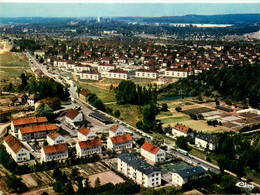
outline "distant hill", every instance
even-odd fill
[[[249,23],[260,23],[260,14],[229,14],[225,15],[195,15],[175,16],[167,16],[159,17],[143,18],[143,22],[154,23],[194,23],[213,24],[230,24]]]

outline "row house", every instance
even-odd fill
[[[84,118],[83,117],[83,113],[73,109],[70,109],[65,115],[65,122],[71,126],[72,127],[76,128],[76,123],[81,122],[82,122]]]
[[[193,136],[193,133],[191,129],[187,126],[177,123],[176,126],[175,124],[173,128],[172,126],[172,133],[174,137],[178,137],[182,136],[186,137],[187,136]]]
[[[39,50],[35,50],[34,52],[34,56],[43,57],[45,56],[45,51]]]
[[[120,136],[124,134],[124,132],[120,127],[119,129],[118,125],[113,125],[109,130],[109,137],[111,137]]]
[[[59,67],[67,67],[68,62],[65,60],[54,60],[53,65]]]
[[[153,162],[154,163],[162,161],[166,159],[166,155],[165,151],[161,149],[158,147],[157,147],[150,143],[146,142],[141,146],[141,155],[145,157],[147,159]]]
[[[115,65],[111,64],[102,63],[104,64],[99,64],[98,67],[98,71],[101,72],[108,72],[110,70],[115,70]]]
[[[195,138],[195,146],[200,147],[206,149],[208,149],[212,151],[215,150],[218,144],[216,136],[213,135],[200,132]]]
[[[158,168],[151,165],[145,161],[141,159],[130,153],[123,153],[118,156],[118,171],[122,173],[128,177],[132,179],[138,184],[139,184],[144,187],[157,187],[161,185],[161,172]]]
[[[126,134],[124,135],[113,137],[109,137],[107,141],[107,148],[113,150],[118,151],[120,150],[132,148],[132,144],[133,144],[131,135],[130,134]]]
[[[59,130],[59,126],[58,128],[56,124],[42,124],[44,125],[30,126],[19,129],[18,134],[18,138],[23,141],[27,140],[36,139],[46,138],[47,133],[51,131],[55,131]]]
[[[146,78],[157,79],[159,75],[158,71],[154,70],[138,69],[140,70],[136,70],[135,75],[137,78]]]
[[[76,64],[74,68],[74,71],[78,73],[84,71],[91,71],[91,66],[88,65]]]
[[[69,61],[65,67],[66,67],[66,69],[74,70],[76,65],[77,65],[77,63],[70,61],[70,63]]]
[[[99,80],[101,78],[101,74],[97,71],[82,71],[80,74],[80,79],[86,79],[95,80]]]
[[[13,136],[18,136],[18,131],[20,128],[24,128],[25,127],[37,125],[46,124],[48,123],[48,121],[46,117],[32,117],[30,118],[25,118],[13,120],[11,122],[11,134],[15,135]]]
[[[184,184],[188,183],[190,181],[188,180],[197,179],[202,176],[206,175],[206,170],[200,166],[194,166],[196,167],[191,167],[177,171],[173,173],[172,174],[172,182],[174,186],[180,186],[180,187]]]
[[[30,160],[30,153],[27,149],[17,138],[12,135],[9,134],[8,136],[4,138],[4,140],[3,144],[6,148],[6,150],[17,163],[25,161]]]
[[[53,131],[47,134],[47,141],[49,145],[55,145],[59,144],[66,143],[66,139],[61,135],[55,131]]]
[[[67,159],[69,155],[68,154],[68,148],[66,144],[65,143],[63,144],[59,144],[50,146],[46,146],[41,149],[41,162],[46,162],[50,161],[55,160]]]
[[[189,76],[189,70],[185,69],[177,68],[167,68],[165,72],[165,77],[174,77],[181,78],[185,78]]]
[[[94,153],[99,154],[102,152],[102,144],[100,139],[98,138],[90,140],[89,140],[77,142],[76,147],[77,156],[80,157],[81,157],[94,154]]]
[[[115,69],[117,70],[112,70],[108,71],[107,78],[120,79],[128,80],[127,79],[129,78],[129,74],[128,71],[121,70],[119,69]]]
[[[82,126],[78,131],[77,133],[78,139],[82,141],[91,140],[95,138],[97,136],[95,132],[92,131],[86,127]]]

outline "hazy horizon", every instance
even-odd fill
[[[173,16],[196,15],[214,15],[237,14],[260,14],[259,4],[250,3],[252,4],[242,3],[238,4],[234,3],[219,4],[207,3],[209,4],[201,3],[0,3],[0,17],[74,17],[78,18],[87,17],[150,17]]]

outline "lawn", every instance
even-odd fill
[[[115,93],[111,91],[109,91],[109,87],[105,86],[100,87],[87,84],[82,83],[78,83],[79,86],[83,88],[85,88],[89,90],[93,93],[94,93],[105,103],[110,102],[114,102],[116,101],[115,97]]]
[[[111,108],[112,110],[113,108],[113,113],[117,110],[119,110],[121,114],[119,118],[129,124],[133,126],[135,126],[141,116],[138,116],[138,106],[136,105],[118,105],[115,103],[114,104],[110,104],[107,106]]]
[[[178,162],[171,163],[167,163],[159,166],[160,170],[161,168],[162,174],[166,174],[167,173],[176,171],[190,167],[191,166],[187,163],[183,161],[176,161]]]
[[[12,52],[8,52],[6,53],[0,54],[0,78],[3,79],[7,79],[14,78],[18,77],[27,70],[29,69],[29,62],[25,54]]]

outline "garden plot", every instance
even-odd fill
[[[125,180],[112,171],[106,171],[108,172],[104,172],[89,176],[89,180],[92,186],[94,186],[95,182],[95,181],[99,176],[101,183],[101,185],[108,184],[106,183],[111,183],[115,184],[124,182]]]
[[[29,189],[31,188],[35,188],[40,186],[49,185],[49,183],[55,182],[54,181],[50,175],[52,175],[52,171],[45,171],[43,172],[38,172],[34,173],[26,174],[22,176],[23,181]]]
[[[215,111],[215,109],[213,109],[205,107],[199,107],[201,108],[197,108],[184,110],[182,112],[188,115],[191,114],[195,114],[196,115],[207,112]]]

